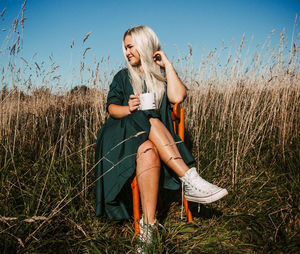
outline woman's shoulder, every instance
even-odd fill
[[[126,68],[124,68],[120,70],[115,74],[114,78],[119,78],[117,79],[121,78],[128,77],[128,69]]]
[[[119,70],[114,76],[110,86],[111,90],[113,88],[120,87],[118,88],[126,87],[126,85],[128,81],[129,78],[128,73],[128,69],[126,68],[122,68],[124,69]]]

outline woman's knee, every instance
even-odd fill
[[[149,119],[151,126],[156,125],[160,125],[163,123],[159,120],[161,119],[155,118],[151,118]]]
[[[144,162],[149,161],[149,162],[160,161],[157,149],[155,145],[149,139],[139,146],[137,153],[137,159],[142,159]]]

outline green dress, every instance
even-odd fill
[[[129,219],[129,211],[127,204],[129,195],[125,199],[121,192],[130,190],[129,186],[135,174],[136,162],[136,155],[138,147],[147,140],[150,130],[150,126],[149,117],[159,118],[169,130],[175,141],[182,140],[174,132],[172,120],[172,109],[165,92],[159,110],[148,110],[144,111],[138,110],[127,116],[120,119],[109,117],[101,129],[98,134],[95,151],[96,167],[96,216],[105,216],[112,220],[118,220]],[[111,104],[115,104],[124,106],[128,104],[130,95],[134,94],[132,86],[129,78],[127,69],[123,69],[115,75],[110,87],[107,99],[107,107]],[[174,172],[161,161],[161,169],[160,184],[164,189],[177,190],[180,186],[180,181]],[[195,166],[195,160],[184,144],[179,142],[177,146],[182,157],[186,164],[190,167]]]

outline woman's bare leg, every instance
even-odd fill
[[[180,177],[184,176],[185,172],[189,169],[182,159],[174,140],[169,131],[159,119],[155,118],[150,118],[151,127],[149,135],[149,140],[153,142],[157,149],[160,157],[165,164],[169,167]]]
[[[144,218],[145,223],[152,223],[155,221],[155,217],[157,202],[158,192],[159,186],[160,166],[160,160],[158,152],[155,146],[151,141],[148,140],[140,146],[138,150],[137,161],[137,165],[136,170],[137,180],[140,192],[142,207]]]
[[[184,191],[187,200],[199,203],[210,203],[218,200],[228,194],[227,190],[221,188],[206,181],[200,177],[195,168],[191,168],[190,170],[181,157],[174,140],[169,131],[159,119],[150,118],[151,127],[148,140],[141,145],[138,150],[137,161],[137,180],[140,191],[145,223],[153,223],[155,220],[155,216],[159,184],[160,168],[160,159],[174,171],[180,178],[183,184],[187,186]]]

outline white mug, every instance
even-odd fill
[[[155,93],[143,93],[139,95],[140,102],[139,109],[142,110],[147,110],[156,109]]]

